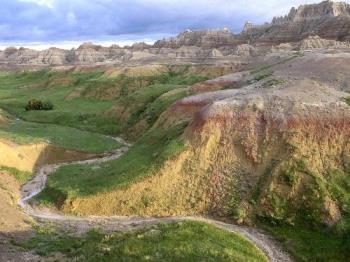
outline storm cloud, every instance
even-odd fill
[[[91,39],[95,40],[119,38],[124,35],[163,35],[176,34],[188,28],[192,29],[217,28],[227,27],[236,32],[240,31],[247,20],[257,23],[269,22],[273,16],[286,14],[291,7],[306,3],[311,3],[316,1],[286,0],[269,0],[265,1],[239,0],[73,0],[0,0],[0,38],[2,42],[15,41],[29,42],[62,41],[78,41],[82,39]]]

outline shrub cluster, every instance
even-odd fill
[[[29,101],[28,102],[25,108],[27,110],[25,111],[36,110],[52,110],[54,108],[53,104],[49,101],[42,102],[42,101],[34,99],[33,99]]]

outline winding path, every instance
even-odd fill
[[[21,192],[21,198],[18,203],[25,213],[41,223],[46,223],[55,224],[77,233],[82,233],[87,231],[92,228],[99,228],[106,232],[117,231],[123,231],[155,224],[162,222],[193,221],[205,222],[227,231],[237,233],[244,236],[262,250],[272,262],[289,262],[294,260],[286,253],[278,242],[270,236],[260,230],[255,228],[235,225],[207,218],[199,217],[175,217],[153,218],[127,217],[119,217],[115,216],[107,217],[92,216],[86,217],[79,217],[59,214],[49,210],[40,210],[30,205],[29,202],[32,198],[40,193],[45,187],[48,175],[56,171],[59,167],[74,164],[97,164],[116,159],[128,151],[130,145],[120,138],[112,138],[121,143],[123,147],[108,153],[104,154],[99,158],[88,160],[71,162],[53,165],[46,165],[41,167],[36,173],[35,177],[23,186]]]

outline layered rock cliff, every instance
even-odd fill
[[[84,43],[78,49],[67,50],[55,48],[51,48],[46,50],[40,51],[24,48],[19,48],[19,49],[11,47],[6,49],[2,52],[0,52],[0,63],[12,64],[43,65],[73,65],[78,64],[82,65],[86,64],[93,65],[97,65],[103,63],[118,63],[132,59],[132,52],[127,49],[113,45],[110,47],[104,47],[92,44],[93,43]]]
[[[214,30],[194,31],[188,30],[184,32],[173,38],[160,40],[155,43],[154,47],[163,48],[161,47],[171,48],[176,49],[174,48],[179,48],[183,46],[192,46],[201,47],[205,49],[216,48],[228,46],[231,47],[235,45],[241,41],[237,38],[229,29],[226,28],[222,29]]]
[[[43,51],[39,51],[23,48],[8,48],[0,53],[0,64],[13,65],[37,65],[41,66],[62,65],[119,65],[125,63],[135,64],[164,63],[217,63],[246,63],[245,59],[251,57],[262,56],[269,52],[273,52],[310,49],[315,47],[336,48],[349,46],[350,45],[337,43],[350,41],[350,5],[342,2],[323,1],[319,4],[303,5],[298,8],[292,8],[288,15],[274,18],[272,22],[257,26],[248,22],[241,33],[236,35],[226,28],[222,29],[195,31],[187,30],[175,37],[158,41],[153,45],[142,43],[136,43],[131,46],[122,47],[115,45],[104,47],[90,43],[84,43],[78,49],[66,50],[52,48]],[[316,35],[323,39],[315,39]]]
[[[319,4],[303,5],[298,8],[292,8],[289,14],[283,17],[275,17],[271,23],[263,26],[264,27],[250,25],[245,27],[245,29],[242,33],[241,37],[247,41],[254,42],[280,43],[291,42],[296,42],[313,35],[318,35],[323,38],[344,41],[350,39],[350,5],[346,3],[342,2],[324,1]]]

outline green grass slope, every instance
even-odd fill
[[[164,161],[182,151],[185,146],[180,137],[187,123],[183,123],[166,130],[162,129],[153,129],[148,132],[132,146],[126,154],[117,159],[103,163],[98,166],[92,165],[71,165],[62,167],[48,177],[47,187],[36,197],[43,203],[50,204],[57,204],[63,200],[67,200],[71,199],[119,189],[155,173],[160,168]]]
[[[50,124],[33,123],[17,120],[19,121],[12,121],[8,124],[4,125],[0,125],[0,137],[6,138],[19,144],[27,144],[42,141],[46,141],[56,146],[68,149],[87,152],[90,153],[101,153],[115,149],[121,146],[118,142],[101,134],[84,131],[69,127]]]
[[[61,72],[45,70],[33,72],[0,74],[0,107],[28,121],[44,123],[50,123],[78,128],[85,130],[107,134],[113,134],[126,133],[133,120],[128,118],[135,118],[135,114],[140,114],[140,110],[157,99],[162,94],[175,89],[182,88],[200,81],[206,80],[206,77],[187,75],[186,66],[183,71],[165,73],[156,76],[138,77],[119,76],[111,78],[104,76],[104,72],[97,70],[90,72],[77,72],[67,71]],[[54,110],[46,111],[25,111],[25,106],[30,99],[46,101],[51,101],[54,106]],[[118,105],[129,112],[126,118],[117,114],[107,114],[106,112]]]
[[[30,240],[25,246],[28,250],[34,249],[39,254],[45,256],[53,255],[58,252],[64,255],[67,259],[77,261],[253,261],[269,261],[265,255],[246,239],[236,234],[225,231],[203,223],[193,222],[179,222],[170,224],[163,224],[140,230],[123,233],[102,234],[96,231],[91,231],[82,237],[78,237],[52,232],[41,232],[35,238]]]
[[[304,227],[297,226],[279,225],[280,226],[266,227],[277,239],[283,243],[286,249],[294,256],[297,261],[322,261],[326,262],[333,261],[349,261],[350,247],[350,233],[345,234],[343,233],[336,233],[326,229],[321,230],[304,226]]]

